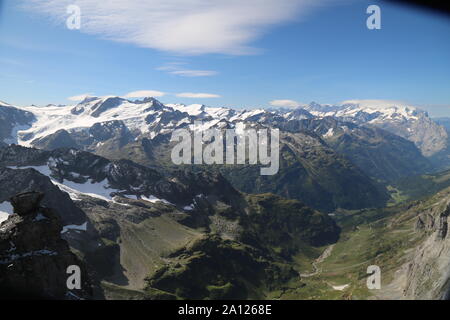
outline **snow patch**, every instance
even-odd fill
[[[349,284],[344,284],[346,285],[336,286],[332,286],[333,289],[337,291],[342,291],[349,287]]]
[[[84,223],[80,225],[68,225],[64,226],[62,232],[61,230],[61,234],[63,234],[70,230],[85,231],[87,231],[87,222]]]
[[[80,200],[79,195],[81,194],[100,199],[107,201],[112,201],[111,192],[117,192],[118,190],[109,187],[107,179],[102,180],[104,181],[98,182],[88,181],[84,183],[78,183],[64,179],[63,183],[59,183],[51,178],[51,169],[47,166],[26,166],[24,167],[8,167],[14,169],[29,169],[31,168],[36,170],[42,174],[48,176],[51,180],[53,184],[57,186],[63,191],[68,193],[72,200]],[[49,166],[54,165],[54,161],[58,160],[53,158],[51,162],[49,159]]]
[[[10,134],[10,137],[3,140],[7,144],[18,144],[19,141],[18,134],[21,131],[29,129],[32,126],[28,125],[20,125],[18,124],[14,126]]]
[[[144,196],[140,196],[141,200],[147,201],[153,203],[159,202],[163,202],[163,203],[172,205],[173,204],[164,199],[160,199],[154,196],[150,195],[149,197]]]
[[[16,260],[33,256],[51,256],[59,254],[55,251],[51,251],[46,249],[41,249],[43,250],[32,251],[20,254],[12,254],[6,257],[6,259],[0,260],[0,264],[8,264]]]
[[[322,136],[325,138],[332,137],[334,133],[334,129],[333,128],[329,128],[327,132]]]
[[[9,201],[3,201],[5,202],[0,203],[0,223],[8,219],[8,216],[13,213],[13,208]]]
[[[111,201],[113,200],[110,194],[113,192],[117,192],[118,190],[110,188],[108,184],[107,179],[102,180],[104,181],[98,182],[88,181],[82,184],[78,183],[72,181],[64,180],[63,184],[53,181],[52,182],[56,185],[62,190],[63,189],[69,190],[69,196],[79,199],[78,195],[82,194],[107,201]]]
[[[183,210],[190,211],[194,210],[194,204],[193,204],[183,207]]]

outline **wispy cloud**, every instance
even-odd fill
[[[280,100],[274,100],[270,101],[270,105],[272,106],[279,107],[296,108],[301,106],[305,104],[303,104],[293,100],[284,99]]]
[[[165,71],[170,74],[182,76],[187,77],[201,77],[217,75],[218,73],[217,71],[209,70],[202,70],[188,69],[184,67],[184,63],[170,63],[168,64],[157,68],[157,70],[164,71]]]
[[[135,98],[154,97],[161,97],[165,95],[166,93],[160,91],[152,90],[142,90],[138,91],[134,91],[129,93],[124,96],[126,98]]]
[[[217,72],[216,71],[206,70],[177,70],[173,71],[168,72],[175,75],[178,75],[188,77],[197,77],[212,76],[217,74]]]
[[[86,94],[82,94],[74,96],[68,97],[67,99],[71,101],[81,101],[85,99],[87,97],[91,96],[91,94],[89,93],[84,93]]]
[[[176,94],[177,97],[190,98],[220,98],[221,96],[216,94],[206,93],[180,93]]]
[[[139,46],[184,54],[204,54],[208,53],[247,54],[255,52],[255,48],[251,48],[251,43],[272,26],[294,20],[315,6],[329,0],[184,0],[117,0],[109,1],[87,0],[21,0],[23,7],[27,8],[34,12],[40,12],[64,24],[67,18],[66,9],[67,5],[78,5],[81,9],[81,32],[97,35],[107,39],[134,44]]]

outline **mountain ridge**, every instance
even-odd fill
[[[371,125],[345,121],[339,118],[319,117],[302,108],[288,110],[270,111],[262,109],[248,110],[238,110],[227,108],[216,108],[198,104],[189,105],[175,104],[164,104],[151,97],[134,101],[119,97],[110,96],[100,98],[91,96],[74,106],[67,106],[25,107],[22,111],[34,114],[35,120],[27,130],[17,130],[17,140],[19,144],[49,150],[63,147],[74,148],[98,154],[110,159],[131,159],[143,165],[165,170],[169,167],[170,135],[175,129],[191,129],[195,121],[203,121],[203,128],[216,128],[223,130],[236,127],[236,123],[242,122],[249,128],[280,128],[283,137],[291,136],[298,140],[297,146],[290,144],[284,138],[281,149],[293,153],[289,158],[295,158],[300,171],[306,172],[290,179],[292,185],[298,184],[297,180],[301,177],[307,184],[294,192],[255,176],[248,170],[244,180],[260,180],[261,187],[249,188],[232,177],[241,169],[237,167],[228,177],[237,187],[246,192],[275,192],[284,196],[292,196],[321,210],[331,211],[339,207],[351,209],[384,204],[386,197],[377,180],[388,181],[414,174],[423,174],[433,170],[432,164],[416,150],[415,146],[398,136]],[[342,186],[338,172],[347,170],[350,176],[359,177],[353,181],[361,186],[353,192],[342,193],[337,186]],[[313,163],[321,163],[320,156],[335,160],[327,162],[330,169],[328,175],[333,178],[325,181],[313,173],[319,168]],[[345,199],[356,195],[354,204],[347,203]],[[310,104],[311,108],[340,108]],[[305,153],[302,144],[315,146]],[[373,198],[367,201],[356,201],[365,197]],[[362,192],[370,185],[372,192]],[[413,120],[417,118],[414,112]],[[330,196],[324,198],[321,194]]]

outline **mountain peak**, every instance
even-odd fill
[[[13,106],[1,100],[0,101],[0,106]]]
[[[100,99],[99,97],[93,96],[87,96],[80,102],[78,103],[81,104],[85,104],[93,101],[96,100]]]

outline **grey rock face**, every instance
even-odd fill
[[[92,114],[93,117],[99,117],[103,112],[115,107],[126,101],[127,100],[117,97],[111,97],[113,98],[109,98],[102,102],[99,102],[93,106],[91,110],[93,111]]]
[[[446,237],[448,233],[448,217],[450,214],[450,205],[448,205],[444,212],[441,213],[438,218],[437,238],[439,240],[444,240]]]
[[[420,213],[417,219],[416,230],[425,234],[425,240],[416,249],[405,269],[406,269],[406,278],[404,290],[404,297],[410,299],[444,299],[449,296],[450,289],[449,285],[450,273],[450,242],[448,236],[448,219],[450,211],[450,205],[448,201],[436,205],[424,212]]]
[[[414,121],[398,121],[379,123],[376,124],[377,126],[409,140],[415,143],[418,148],[422,151],[423,155],[429,157],[446,148],[447,144],[448,135],[444,127],[439,125],[429,118],[425,112],[418,113],[418,119]]]
[[[66,130],[62,129],[52,134],[39,139],[33,140],[33,144],[36,148],[47,150],[51,150],[59,148],[76,148],[80,146],[71,136]]]
[[[0,143],[7,141],[8,143],[12,143],[17,141],[17,132],[13,132],[16,126],[22,126],[22,127],[31,125],[32,122],[35,121],[35,117],[32,113],[15,108],[11,106],[5,106],[0,103]]]
[[[13,196],[10,200],[12,205],[14,209],[14,213],[16,213],[21,216],[31,214],[35,214],[39,208],[40,203],[44,196],[44,194],[39,192],[28,192]]]
[[[37,192],[31,192],[14,196],[11,202],[14,207],[14,211],[21,214],[13,214],[7,220],[0,224],[0,298],[17,299],[27,298],[38,299],[79,299],[90,298],[92,294],[91,284],[86,270],[83,263],[71,252],[66,241],[61,239],[62,224],[60,218],[54,209],[41,207],[39,203],[44,194]],[[81,269],[81,289],[67,289],[67,268],[74,265]]]

